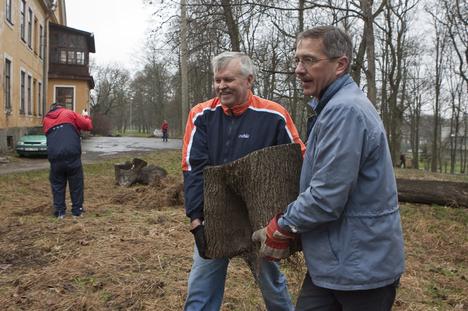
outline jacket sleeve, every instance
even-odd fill
[[[306,149],[304,144],[300,138],[296,127],[291,117],[288,112],[284,108],[284,111],[282,111],[283,119],[281,122],[280,128],[278,132],[277,140],[277,144],[283,144],[296,143],[300,145],[302,154],[304,155]]]
[[[196,106],[191,111],[188,118],[183,141],[182,158],[182,167],[184,179],[184,197],[186,214],[191,220],[199,218],[203,219],[203,168],[208,165],[208,155],[206,126],[203,121],[202,111],[198,111]]]
[[[82,116],[76,113],[75,114],[75,123],[78,130],[89,131],[91,131],[93,127],[91,118],[88,116]]]
[[[304,191],[300,193],[296,200],[289,205],[284,215],[279,221],[279,225],[293,227],[299,232],[308,231],[319,225],[336,220],[340,217],[349,198],[349,194],[357,181],[362,153],[364,147],[366,132],[363,120],[355,109],[345,104],[331,109],[324,110],[310,135],[316,135],[316,139],[311,140],[312,146],[308,148],[304,161],[309,161],[310,179]]]

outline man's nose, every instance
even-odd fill
[[[219,89],[225,89],[227,86],[225,82],[226,81],[221,81],[219,84]]]
[[[295,68],[295,73],[296,75],[300,75],[306,73],[306,71],[304,65],[303,66],[302,62],[298,62]]]

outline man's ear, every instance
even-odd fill
[[[249,84],[249,88],[252,88],[254,82],[254,78],[253,75],[249,74],[247,78],[247,80]]]
[[[338,58],[337,63],[338,65],[336,69],[336,74],[337,76],[341,76],[342,74],[346,73],[349,65],[349,59],[346,57],[348,56],[342,56]]]

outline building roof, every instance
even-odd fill
[[[53,28],[60,30],[77,34],[82,35],[87,37],[87,41],[89,49],[89,52],[95,53],[95,47],[94,34],[92,33],[73,28],[53,23],[50,23],[50,27]]]

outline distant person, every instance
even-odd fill
[[[72,215],[77,217],[82,215],[83,211],[84,191],[84,180],[81,159],[81,148],[80,131],[90,131],[92,128],[92,121],[85,109],[82,116],[66,108],[59,103],[55,103],[51,105],[50,110],[45,116],[43,120],[43,129],[47,139],[47,143],[48,159],[50,163],[50,180],[53,198],[54,216],[60,219],[64,218],[66,210],[65,196],[67,181],[69,185],[70,196],[72,203]]]
[[[400,154],[400,160],[399,167],[402,168],[406,168],[406,158],[405,154]]]
[[[162,134],[163,135],[162,138],[163,142],[168,142],[168,133],[169,125],[167,121],[168,120],[164,120],[161,126]]]
[[[263,257],[281,259],[289,256],[289,244],[295,239],[300,239],[307,269],[297,301],[296,311],[322,310],[367,311],[391,311],[400,279],[404,269],[404,249],[397,190],[392,161],[384,127],[377,111],[349,74],[353,48],[351,38],[344,31],[332,26],[319,26],[298,34],[295,52],[296,74],[301,82],[304,95],[313,97],[310,104],[317,114],[311,118],[306,151],[300,177],[300,189],[297,199],[284,208],[284,213],[274,216],[266,227],[253,233],[253,240],[261,242],[260,252]]]
[[[274,102],[253,95],[251,90],[254,80],[255,71],[252,61],[247,55],[237,52],[225,52],[212,59],[216,97],[199,104],[191,109],[187,122],[183,143],[182,158],[182,166],[184,178],[185,208],[191,223],[191,228],[195,241],[193,263],[188,282],[188,291],[184,311],[220,310],[223,299],[226,275],[230,258],[209,259],[206,255],[206,245],[204,232],[203,169],[210,165],[221,165],[238,159],[252,152],[269,146],[292,143],[300,144],[304,151],[304,146],[289,114],[285,108]],[[260,272],[257,280],[265,302],[267,310],[294,310],[288,291],[287,283],[277,264],[264,260],[259,260]],[[234,237],[236,228],[231,228]]]

